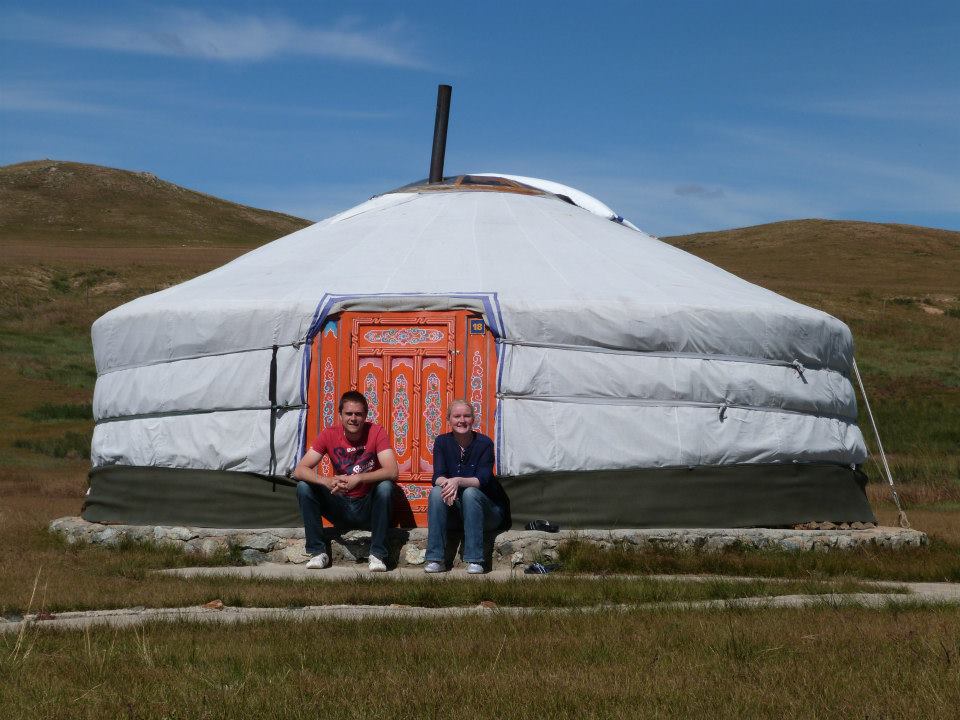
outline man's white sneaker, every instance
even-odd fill
[[[483,565],[479,563],[469,563],[467,566],[467,573],[472,574],[485,574],[485,569]]]
[[[385,572],[387,568],[386,564],[379,558],[370,554],[369,559],[369,563],[368,567],[370,572]]]
[[[319,554],[312,556],[305,566],[308,569],[326,569],[330,564],[330,560],[327,553],[319,553]]]
[[[428,562],[424,568],[425,573],[440,573],[446,570],[445,566],[439,562]]]

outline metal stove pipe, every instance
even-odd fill
[[[442,181],[443,174],[446,140],[448,124],[452,86],[441,84],[438,88],[436,114],[432,153],[429,177],[429,183],[438,183]]]

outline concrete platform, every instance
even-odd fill
[[[491,568],[509,569],[535,562],[556,560],[562,543],[573,539],[606,548],[622,545],[639,548],[661,548],[711,552],[735,547],[797,551],[831,551],[864,547],[906,548],[926,545],[929,538],[922,532],[898,528],[861,526],[848,528],[788,529],[633,529],[564,531],[553,533],[515,530],[499,534],[488,547]],[[302,528],[222,529],[158,526],[108,525],[88,522],[78,517],[64,517],[50,522],[49,531],[62,536],[68,543],[86,542],[97,545],[115,546],[127,542],[149,542],[176,547],[188,553],[210,555],[229,549],[237,550],[246,564],[255,565],[266,562],[298,565],[306,562]],[[391,563],[400,568],[422,566],[425,560],[426,529],[394,529],[390,531]],[[354,531],[330,539],[334,564],[354,565],[369,556],[369,532]],[[452,538],[448,548],[448,558],[455,568],[459,566],[459,538]]]
[[[488,601],[472,606],[428,607],[397,605],[328,605],[297,607],[231,607],[215,601],[206,605],[171,608],[127,608],[34,614],[14,619],[0,616],[0,635],[43,630],[83,630],[95,627],[129,628],[156,622],[192,622],[229,624],[270,621],[312,622],[325,620],[352,621],[395,619],[440,619],[476,616],[495,618],[506,616],[514,617],[537,614],[652,612],[668,610],[699,611],[715,611],[761,609],[869,607],[874,608],[957,605],[960,601],[960,583],[863,582],[877,591],[845,594],[835,593],[804,595],[757,596],[717,600],[679,601],[573,607],[547,607],[543,608],[500,606]],[[248,571],[255,577],[264,577],[266,566],[254,568],[196,568],[179,570],[178,574],[189,577],[188,571],[201,569],[206,575],[215,570]],[[672,581],[730,580],[747,582],[755,579],[717,576],[667,576]],[[332,579],[357,571],[346,568],[339,572],[332,568],[318,573]],[[290,576],[311,571],[285,565],[285,570],[269,569]],[[386,581],[400,575],[396,572],[377,575]],[[510,571],[495,571],[484,577],[502,577]],[[423,574],[409,569],[398,573],[416,572],[419,578]]]
[[[512,568],[497,567],[482,575],[469,575],[464,566],[457,566],[444,573],[425,574],[422,567],[400,566],[383,573],[370,573],[365,562],[333,565],[323,570],[308,570],[304,564],[265,562],[257,565],[176,568],[157,570],[157,574],[188,578],[226,577],[248,579],[293,580],[305,580],[321,582],[340,582],[361,579],[373,581],[421,581],[425,579],[438,581],[467,580],[500,582],[521,578],[535,581],[551,575],[533,574],[524,574],[522,565]]]

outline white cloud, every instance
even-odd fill
[[[588,179],[589,191],[610,205],[643,230],[658,236],[665,236],[756,225],[776,221],[829,215],[830,206],[824,199],[812,194],[797,193],[785,188],[754,189],[724,185],[712,185],[710,191],[717,194],[707,199],[698,194],[679,195],[676,188],[685,184],[672,179],[646,179],[640,180],[595,177]]]
[[[362,28],[355,22],[340,22],[327,27],[302,25],[282,17],[247,16],[215,17],[197,11],[169,10],[141,22],[100,20],[93,22],[73,22],[22,14],[5,17],[0,23],[2,36],[12,39],[38,41],[62,46],[229,62],[234,61],[256,62],[282,56],[317,56],[331,59],[407,67],[421,67],[408,37],[409,29],[399,22],[379,27]]]
[[[818,188],[836,197],[835,203],[849,208],[861,204],[866,207],[934,211],[955,211],[960,192],[960,178],[955,171],[938,171],[928,163],[918,164],[903,160],[884,159],[891,149],[878,144],[871,144],[864,150],[857,152],[841,141],[810,137],[800,134],[750,128],[729,128],[720,132],[738,144],[735,153],[747,163],[756,162],[759,156],[767,167],[790,167],[798,177],[797,184],[805,181],[800,177],[815,178]]]
[[[794,110],[835,116],[869,120],[907,122],[946,123],[955,124],[960,121],[960,96],[955,88],[933,90],[889,91],[867,95],[853,94],[837,98],[810,99],[802,102],[792,101],[787,105]]]
[[[684,196],[696,197],[704,199],[712,199],[723,198],[726,192],[721,188],[708,188],[696,183],[687,183],[676,186],[674,190],[675,195]]]
[[[394,111],[362,110],[332,107],[311,107],[299,104],[295,105],[287,105],[270,102],[257,103],[245,101],[237,102],[212,98],[205,96],[185,96],[183,104],[188,104],[192,108],[201,108],[218,111],[228,111],[236,113],[267,113],[275,117],[304,117],[340,120],[377,121],[397,118],[400,114]]]
[[[48,112],[74,114],[103,114],[115,111],[111,107],[69,97],[69,93],[51,88],[35,87],[22,87],[5,85],[0,93],[0,111],[39,112]]]
[[[152,82],[95,81],[90,80],[66,82],[24,78],[13,81],[5,81],[0,90],[0,112],[23,112],[77,114],[117,114],[155,116],[158,107],[174,111],[180,108],[238,114],[265,113],[272,117],[297,118],[315,118],[323,120],[376,121],[389,120],[398,117],[398,113],[391,110],[359,109],[325,106],[314,107],[302,104],[283,104],[272,101],[260,102],[227,100],[196,91],[189,86],[176,81]]]

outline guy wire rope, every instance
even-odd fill
[[[886,475],[898,513],[898,523],[902,528],[909,529],[910,525],[905,512],[902,507],[882,444],[878,430],[865,389],[864,384],[855,359],[854,357],[852,364],[853,369],[866,407]]]

